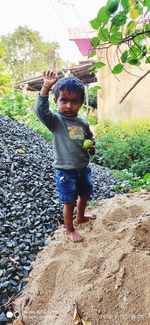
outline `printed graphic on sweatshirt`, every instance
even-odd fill
[[[69,137],[72,139],[84,140],[84,132],[83,127],[79,126],[68,126],[68,129]]]

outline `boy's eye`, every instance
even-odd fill
[[[66,99],[61,99],[61,102],[64,104],[68,103],[68,100]]]
[[[68,101],[70,100],[64,99],[62,97],[61,102],[64,104],[68,104],[66,103],[71,102],[71,104],[78,104],[79,102],[80,101],[75,99]]]

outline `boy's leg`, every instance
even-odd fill
[[[70,238],[74,243],[78,243],[86,241],[85,240],[85,238],[77,232],[75,230],[73,226],[73,214],[74,208],[76,204],[77,194],[77,174],[78,173],[64,170],[56,170],[56,188],[58,193],[59,201],[59,202],[64,204],[63,211],[64,221],[66,228],[65,232],[66,236]]]
[[[71,202],[69,203],[65,203],[64,205],[63,212],[64,216],[64,220],[66,228],[65,232],[66,236],[70,238],[74,243],[78,243],[83,242],[85,241],[85,237],[80,234],[81,233],[76,232],[73,226],[73,213],[75,205],[75,203],[71,203]]]
[[[78,182],[78,192],[79,196],[77,203],[77,222],[78,224],[86,222],[90,220],[92,220],[96,219],[96,216],[94,215],[89,214],[85,214],[85,210],[87,205],[88,198],[89,199],[93,192],[93,183],[92,179],[91,168],[89,167],[87,167],[83,169],[79,175]]]
[[[88,196],[80,196],[77,202],[77,222],[78,224],[86,222],[91,220],[95,220],[96,218],[96,216],[94,215],[89,215],[91,214],[85,215],[84,212],[85,214],[86,205],[87,207]]]

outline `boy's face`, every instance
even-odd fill
[[[57,99],[54,99],[55,103],[58,105],[59,110],[61,114],[67,117],[75,117],[77,114],[82,104],[81,102],[81,98],[79,93],[77,92],[69,92],[65,89],[60,91],[59,96]]]

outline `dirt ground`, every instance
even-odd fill
[[[63,235],[63,225],[55,232],[53,239],[38,255],[31,272],[29,278],[28,286],[16,301],[16,310],[22,314],[20,324],[31,325],[125,325],[146,325],[150,324],[150,193],[144,191],[140,193],[133,193],[118,195],[113,198],[99,201],[91,210],[98,216],[96,220],[76,227],[86,236],[87,242],[80,244],[74,244]]]

